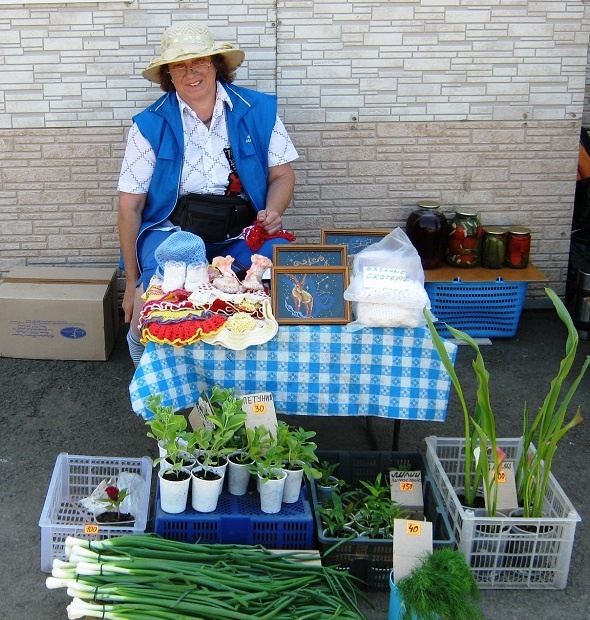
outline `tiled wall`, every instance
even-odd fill
[[[584,111],[590,8],[586,1],[499,0],[327,1],[319,0],[178,2],[136,1],[125,3],[75,4],[0,4],[0,211],[0,273],[17,264],[115,265],[118,256],[116,228],[116,181],[127,129],[132,115],[159,96],[159,88],[149,85],[139,74],[158,50],[162,30],[175,21],[191,19],[207,22],[219,39],[237,42],[246,51],[247,61],[238,73],[238,83],[279,95],[280,109],[302,158],[296,163],[297,189],[286,223],[302,241],[319,242],[319,228],[354,227],[392,228],[402,224],[418,198],[439,198],[447,214],[464,205],[477,208],[485,224],[526,224],[533,229],[533,257],[558,292],[563,292],[575,180],[578,137]],[[540,285],[530,291],[542,295]]]

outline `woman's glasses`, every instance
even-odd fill
[[[197,59],[189,65],[180,64],[173,67],[169,67],[169,72],[174,78],[183,77],[190,72],[195,73],[199,71],[203,72],[208,70],[212,63],[212,61],[203,59]]]

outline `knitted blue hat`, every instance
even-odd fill
[[[207,262],[204,242],[201,237],[186,231],[177,231],[172,234],[156,248],[154,255],[158,265],[156,272],[156,277],[163,278],[164,268],[165,263],[170,261],[181,262],[188,264]]]

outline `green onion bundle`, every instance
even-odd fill
[[[65,588],[72,601],[67,609],[69,619],[98,617],[107,620],[273,620],[321,620],[336,619],[365,620],[357,605],[357,597],[361,592],[347,572],[309,561],[315,557],[306,552],[271,552],[260,546],[213,544],[192,544],[164,539],[154,534],[140,534],[95,541],[67,538],[65,548],[68,561],[54,560],[52,574],[46,581],[47,588]]]

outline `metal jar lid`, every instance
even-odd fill
[[[455,214],[458,216],[474,218],[478,218],[478,214],[476,212],[467,210],[456,210]]]
[[[488,227],[484,227],[484,233],[491,235],[504,235],[507,233],[507,229],[500,226],[486,226]]]
[[[440,207],[440,203],[434,200],[424,199],[424,200],[419,201],[415,204],[420,208],[431,209],[436,209]]]
[[[508,229],[508,233],[515,235],[530,235],[532,231],[528,228],[520,226],[514,226],[516,227],[511,227]]]

